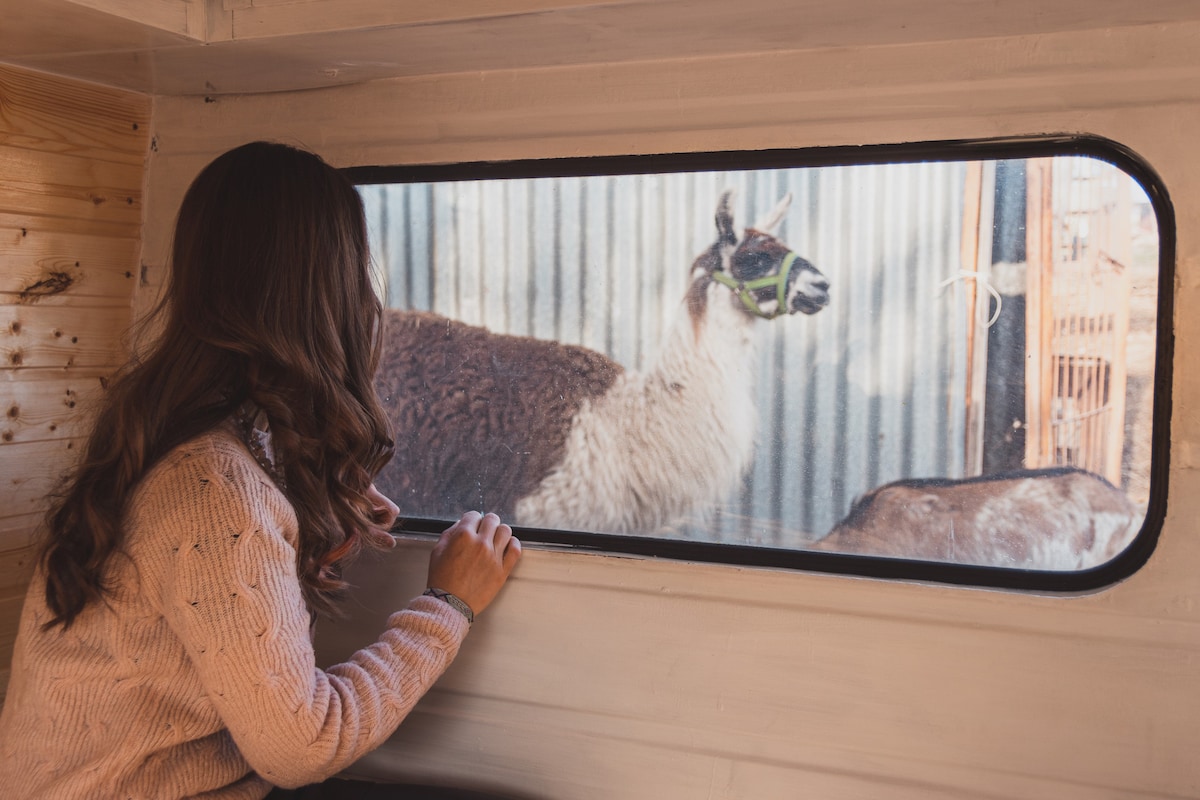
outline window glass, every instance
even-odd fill
[[[1150,504],[1151,429],[1161,248],[1155,208],[1139,182],[1106,159],[1069,155],[655,173],[652,161],[634,161],[630,174],[360,184],[390,311],[378,387],[395,425],[397,455],[377,481],[410,518],[452,519],[467,508],[490,510],[530,528],[787,551],[849,554],[1029,570],[1078,571],[1109,562],[1135,540]]]

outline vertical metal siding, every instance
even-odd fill
[[[901,476],[963,475],[965,423],[966,301],[961,282],[940,286],[959,272],[964,165],[954,163],[445,183],[363,187],[376,259],[385,275],[389,306],[433,311],[499,331],[559,340],[601,350],[632,370],[648,367],[679,308],[693,259],[714,240],[713,214],[722,189],[735,187],[735,223],[748,227],[790,190],[794,201],[778,234],[824,272],[831,284],[832,304],[813,317],[790,317],[759,324],[759,443],[742,487],[723,500],[710,518],[681,525],[672,535],[775,546],[794,546],[823,534],[844,514],[855,495]]]

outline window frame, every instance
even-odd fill
[[[1107,162],[1138,181],[1150,201],[1159,230],[1158,289],[1149,473],[1149,498],[1144,522],[1130,546],[1115,558],[1099,566],[1077,571],[1033,570],[783,548],[517,526],[513,527],[523,544],[602,554],[650,557],[682,561],[815,572],[882,579],[1065,594],[1097,590],[1124,580],[1146,563],[1155,548],[1165,518],[1168,487],[1173,351],[1173,325],[1176,228],[1174,211],[1163,180],[1141,156],[1122,144],[1094,135],[1063,134],[993,139],[949,140],[896,144],[515,160],[511,161],[352,167],[341,170],[354,184],[387,184],[482,180],[842,166],[939,161],[976,161],[1082,155]],[[448,521],[425,518],[405,518],[394,532],[426,536],[441,533]]]

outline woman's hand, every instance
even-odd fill
[[[511,573],[521,554],[521,544],[507,524],[503,524],[495,513],[482,514],[470,510],[455,524],[443,532],[431,555],[427,587],[440,589],[454,594],[468,605],[475,614],[482,612],[492,601]]]
[[[372,503],[373,521],[381,527],[387,530],[391,529],[399,515],[399,507],[390,499],[379,492],[375,485],[371,484],[366,493],[367,499]]]

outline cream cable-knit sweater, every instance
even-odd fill
[[[315,667],[309,620],[296,572],[297,521],[292,507],[229,428],[220,428],[174,450],[144,478],[130,502],[124,554],[112,560],[113,595],[107,604],[90,604],[68,630],[40,630],[50,615],[44,603],[44,577],[35,575],[22,612],[7,700],[0,719],[0,796],[7,798],[131,798],[157,800],[188,797],[258,799],[274,785],[293,787],[324,780],[383,742],[450,663],[469,628],[464,616],[443,601],[421,596],[393,616],[377,642],[323,672]]]

